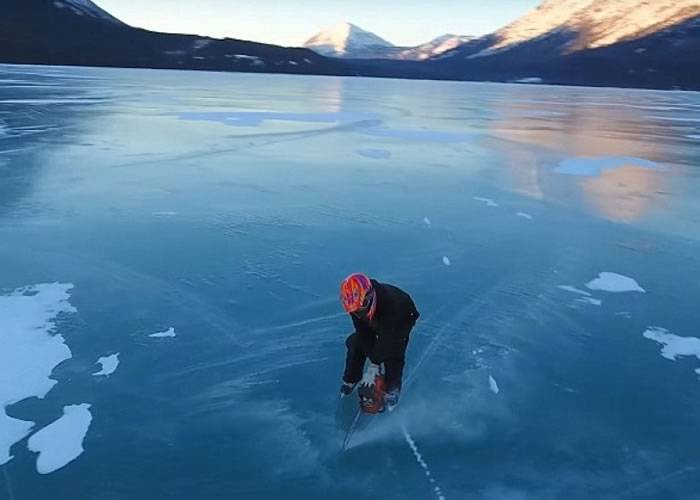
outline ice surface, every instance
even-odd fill
[[[497,383],[495,379],[490,374],[489,379],[489,387],[491,391],[492,392],[496,394],[500,393],[499,392],[499,388]]]
[[[176,337],[175,329],[172,327],[167,330],[161,332],[157,332],[149,335],[149,337],[156,338],[169,338]]]
[[[632,292],[638,292],[645,293],[645,290],[632,278],[622,275],[610,272],[601,272],[598,277],[586,284],[586,287],[592,290],[600,290],[613,293]]]
[[[119,352],[108,356],[100,357],[96,362],[101,365],[101,370],[92,374],[95,376],[108,376],[115,372],[119,364]]]
[[[663,357],[671,360],[675,360],[680,356],[694,356],[700,359],[700,338],[692,337],[683,337],[672,334],[667,329],[660,327],[650,327],[642,334],[646,338],[655,341],[663,345],[661,353]]]
[[[273,112],[259,112],[245,111],[237,112],[207,111],[205,112],[183,112],[178,114],[180,119],[191,121],[208,121],[237,126],[255,127],[263,125],[268,121],[296,122],[307,123],[346,123],[376,119],[376,115],[348,112],[301,113]]]
[[[5,469],[15,498],[67,500],[97,497],[109,484],[118,498],[362,498],[376,491],[388,500],[436,498],[435,486],[447,498],[695,498],[697,477],[685,467],[697,463],[698,381],[696,355],[678,356],[675,365],[658,356],[664,345],[641,337],[646,326],[667,322],[671,330],[699,337],[700,187],[697,164],[696,122],[648,119],[649,114],[696,117],[700,108],[699,93],[348,78],[0,65],[0,113],[6,133],[0,143],[0,303],[34,304],[38,314],[0,304],[0,358],[4,358],[9,324],[26,317],[29,338],[43,333],[51,320],[74,354],[45,368],[42,382],[61,381],[43,400],[24,391],[25,373],[0,386],[4,404],[8,388],[22,389],[0,415],[1,450],[16,457]],[[343,453],[345,410],[354,417],[356,396],[342,408],[336,398],[352,323],[337,301],[338,281],[356,270],[409,291],[422,315],[410,335],[400,405],[392,415],[373,416]],[[26,438],[59,417],[63,406],[82,402],[95,405],[83,456],[40,481]],[[69,299],[80,314],[44,313],[41,293],[10,297],[18,286],[56,280],[77,284]],[[660,168],[610,168],[595,176],[563,175],[554,171],[562,158],[646,158]],[[603,269],[633,277],[649,293],[612,295],[585,287]],[[92,362],[119,350],[122,363],[110,378],[94,379]],[[501,385],[515,380],[518,388],[494,395],[488,376]],[[391,151],[391,157],[379,160],[357,154],[367,149]],[[577,298],[604,299],[603,307],[574,302]],[[15,357],[34,360],[33,342]],[[9,498],[5,474],[0,471],[0,496]],[[1,80],[33,82],[21,89]],[[177,338],[148,338],[148,334],[176,334]],[[643,106],[668,107],[650,114]]]
[[[470,142],[474,140],[475,136],[471,134],[453,132],[441,130],[405,129],[392,129],[381,127],[370,127],[365,130],[365,133],[372,136],[394,139],[400,139],[406,141],[415,141],[439,143],[455,143]]]
[[[632,157],[612,157],[578,158],[564,159],[554,171],[558,173],[576,176],[589,176],[593,177],[601,175],[605,171],[630,166],[641,168],[656,169],[661,168],[655,163],[648,160]]]
[[[7,406],[31,397],[43,398],[57,382],[50,377],[54,368],[63,361],[71,357],[71,353],[62,336],[54,334],[56,318],[61,314],[77,312],[69,302],[71,284],[47,283],[20,288],[6,295],[0,296],[0,338],[2,345],[0,352],[0,465],[8,462],[12,457],[9,452],[12,445],[26,436],[33,424],[8,417],[6,413]]]
[[[89,404],[68,405],[63,408],[63,416],[31,436],[28,441],[28,449],[39,454],[36,465],[37,471],[41,474],[48,474],[62,468],[80,456],[84,452],[83,442],[92,421],[92,417]]]
[[[692,122],[690,123],[700,122],[700,117],[686,116],[651,116],[650,118],[664,121],[685,122]]]
[[[388,159],[392,157],[390,151],[382,149],[361,149],[357,151],[359,155],[367,158],[374,159]]]

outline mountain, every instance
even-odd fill
[[[56,8],[63,9],[68,9],[79,16],[87,16],[111,22],[117,24],[123,24],[122,22],[105,11],[89,0],[55,0],[53,3]]]
[[[190,69],[203,70],[332,75],[351,75],[377,77],[515,82],[700,90],[700,0],[546,0],[536,9],[494,33],[477,38],[446,35],[418,47],[397,47],[375,35],[347,23],[321,33],[306,42],[315,49],[290,48],[233,39],[217,39],[193,35],[160,33],[131,27],[110,15],[90,0],[0,0],[0,62],[15,63]],[[314,50],[337,56],[325,58]]]
[[[370,32],[366,31],[351,23],[342,23],[321,31],[304,43],[304,47],[313,50],[323,56],[336,57],[370,59],[390,57],[402,50],[389,42]]]
[[[506,49],[535,38],[552,35],[559,31],[572,33],[571,40],[561,46],[561,52],[571,52],[586,49],[609,46],[615,43],[637,39],[683,22],[700,14],[700,2],[696,0],[661,0],[647,1],[625,0],[546,0],[535,10],[500,30],[496,34],[499,40],[492,50]]]
[[[471,50],[470,57],[483,57],[535,43],[541,49],[547,49],[541,56],[550,57],[557,55],[569,54],[588,49],[600,48],[641,38],[681,24],[700,15],[700,0],[660,0],[648,1],[628,0],[545,0],[535,9],[484,39],[488,41],[485,47],[480,47],[478,51]]]
[[[414,60],[424,60],[441,55],[444,53],[454,49],[467,42],[472,41],[475,37],[465,36],[460,36],[451,34],[447,34],[436,38],[428,42],[418,46],[406,49],[400,52],[395,58],[399,59]]]
[[[131,27],[115,18],[89,0],[0,0],[0,62],[13,63],[194,69],[204,70],[330,74],[346,75],[349,70],[334,60],[325,58],[310,50],[299,48],[286,48],[265,44],[232,39],[217,39],[201,36],[160,33]]]
[[[700,89],[700,0],[660,0],[639,2],[635,0],[546,0],[536,9],[496,32],[467,42],[427,62],[438,78],[453,78],[460,73],[464,79],[507,81],[522,81],[566,84],[635,87]]]

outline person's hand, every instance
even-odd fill
[[[376,377],[380,374],[380,365],[370,363],[365,371],[362,379],[360,383],[360,387],[370,387],[374,385]]]

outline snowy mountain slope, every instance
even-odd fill
[[[372,33],[362,29],[350,23],[341,23],[317,33],[305,43],[303,47],[313,50],[322,55],[336,57],[372,57],[396,50],[393,44]]]
[[[433,58],[422,64],[430,65],[433,71],[447,78],[465,74],[467,79],[498,81],[535,81],[552,84],[679,89],[700,89],[700,15],[696,15],[677,24],[661,28],[649,28],[648,32],[637,37],[606,45],[577,48],[576,44],[586,40],[586,32],[577,31],[576,27],[563,27],[501,49],[493,49],[499,42],[498,36],[494,34],[466,43],[441,57]],[[591,46],[600,38],[591,37]],[[661,15],[659,19],[669,19]]]
[[[58,8],[69,8],[77,15],[81,16],[85,15],[119,24],[123,24],[122,22],[105,11],[89,0],[54,0],[53,5]]]
[[[436,38],[428,42],[418,46],[403,50],[398,54],[397,58],[401,59],[418,60],[424,60],[441,55],[460,46],[461,45],[474,39],[474,37],[468,36],[462,36],[451,34],[447,34]]]
[[[658,0],[650,1],[624,0],[545,0],[537,8],[498,31],[494,34],[496,41],[486,49],[475,54],[471,57],[484,56],[544,37],[560,36],[561,44],[558,48],[560,53],[567,53],[579,50],[603,47],[641,37],[681,23],[700,14],[700,0]]]

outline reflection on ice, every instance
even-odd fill
[[[589,176],[594,177],[600,175],[603,171],[626,167],[635,167],[653,169],[660,168],[656,163],[644,159],[629,157],[618,157],[612,156],[610,157],[582,158],[575,158],[563,160],[555,170],[558,173],[577,176]]]
[[[302,113],[280,112],[245,111],[239,112],[208,111],[204,112],[183,112],[178,114],[179,119],[193,121],[210,121],[229,125],[254,127],[262,125],[267,121],[284,121],[308,123],[348,123],[366,120],[376,120],[377,116],[373,114],[348,112]]]

